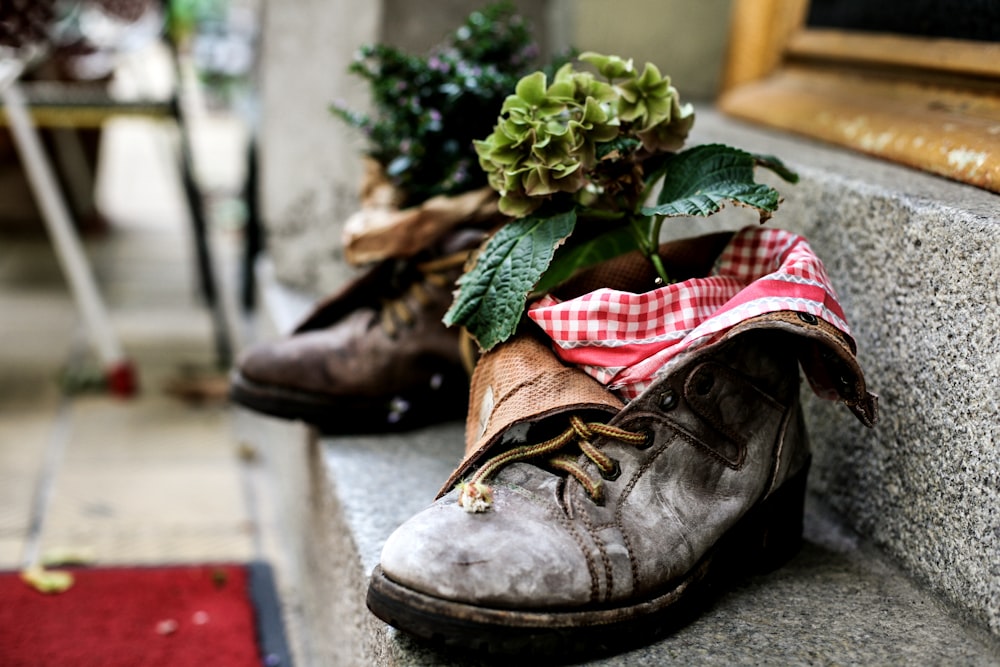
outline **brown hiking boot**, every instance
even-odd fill
[[[524,334],[483,355],[473,375],[467,429],[467,456],[434,504],[402,525],[388,539],[368,590],[368,607],[383,620],[418,637],[483,653],[529,650],[534,654],[596,652],[648,641],[690,619],[716,585],[748,572],[775,567],[791,556],[799,545],[810,451],[799,400],[799,363],[819,391],[832,392],[869,426],[877,419],[876,397],[868,392],[849,336],[810,313],[778,310],[745,319],[671,360],[628,404],[579,368],[561,363],[547,342]],[[718,235],[667,245],[671,275],[705,271],[721,248]]]
[[[274,416],[307,422],[328,433],[388,432],[463,417],[467,406],[469,377],[460,352],[459,331],[447,329],[440,320],[451,303],[454,285],[470,252],[484,237],[480,230],[469,230],[453,234],[434,259],[382,262],[316,308],[287,339],[253,345],[242,356],[231,378],[230,399],[240,405]]]

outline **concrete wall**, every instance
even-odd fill
[[[573,0],[569,20],[573,23],[570,33],[572,41],[579,49],[610,53],[633,58],[640,69],[646,61],[654,63],[662,73],[671,77],[683,100],[706,101],[715,98],[719,84],[729,26],[730,0],[618,0],[612,3],[605,0]]]
[[[354,210],[356,189],[360,171],[357,156],[362,142],[327,112],[334,99],[364,105],[366,92],[345,70],[357,47],[376,38],[381,22],[381,3],[346,0],[270,0],[263,5],[260,71],[260,184],[261,210],[268,237],[268,248],[280,280],[302,287],[325,289],[341,282],[345,276],[339,250],[340,223]]]

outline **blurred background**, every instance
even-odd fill
[[[253,555],[254,530],[225,400],[225,369],[240,341],[237,310],[240,256],[245,245],[248,119],[260,7],[241,2],[108,2],[4,3],[0,27],[0,295],[0,569],[17,569],[56,558],[98,563],[153,563],[211,560],[245,560]]]

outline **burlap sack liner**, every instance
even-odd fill
[[[593,378],[580,370],[563,364],[550,349],[548,342],[539,340],[528,334],[522,334],[482,355],[473,375],[466,427],[465,458],[439,492],[439,496],[447,492],[485,456],[496,454],[505,432],[515,425],[585,410],[605,410],[612,416],[623,408],[624,403]],[[835,327],[821,320],[806,322],[791,312],[777,312],[752,318],[732,328],[713,345],[720,345],[752,329],[773,329],[795,334],[801,343],[795,351],[811,384],[820,396],[841,399],[865,425],[872,426],[878,418],[877,396],[867,391],[863,373],[856,360],[854,342]],[[666,263],[669,271],[680,279],[705,274],[732,234],[722,233],[665,244],[660,253],[674,261]],[[623,257],[600,268],[600,275],[586,274],[576,279],[571,290],[561,290],[563,296],[585,293],[601,285],[624,289],[623,280],[647,279],[644,258],[636,255]],[[681,354],[670,365],[682,363],[687,354]]]
[[[363,265],[390,259],[406,259],[429,247],[459,225],[481,226],[499,218],[496,191],[486,187],[453,196],[439,196],[429,199],[417,206],[399,209],[398,205],[402,198],[385,177],[377,163],[368,159],[361,189],[361,208],[345,222],[342,237],[346,261],[355,265]]]

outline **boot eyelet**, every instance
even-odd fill
[[[646,430],[642,431],[644,438],[643,442],[635,446],[637,450],[645,450],[652,446],[654,442],[654,435],[652,430]]]
[[[814,325],[818,324],[818,320],[816,316],[810,313],[804,312],[797,312],[798,318],[803,322],[810,325]]]
[[[672,388],[668,388],[659,395],[659,405],[660,409],[667,411],[671,410],[677,406],[678,402],[678,398],[676,393]]]
[[[621,472],[620,464],[617,460],[613,460],[613,466],[611,470],[607,471],[601,470],[600,473],[602,478],[607,481],[614,481],[620,476]]]

